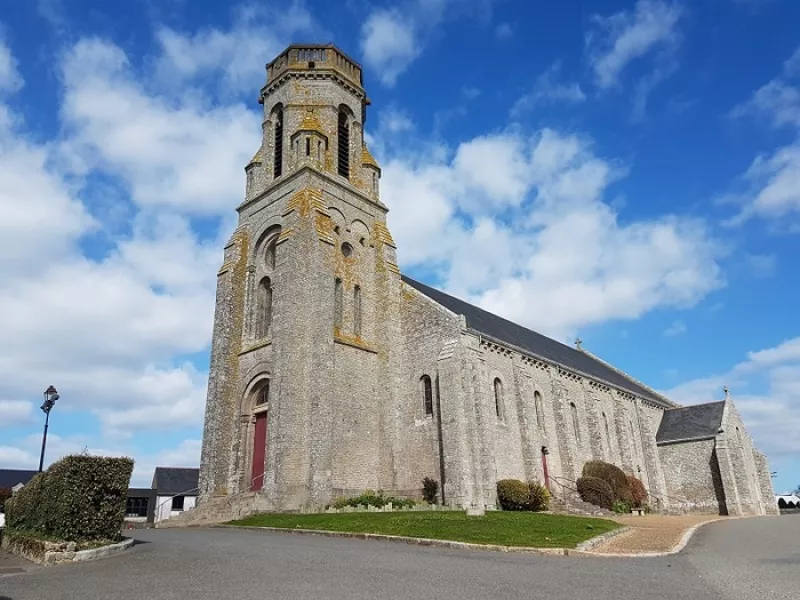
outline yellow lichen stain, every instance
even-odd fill
[[[365,143],[362,150],[362,165],[371,166],[379,170],[381,170],[377,162],[373,156],[368,149]]]

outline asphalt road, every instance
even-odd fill
[[[795,597],[800,578],[800,516],[782,516],[715,523],[702,528],[684,552],[676,556],[657,558],[599,558],[549,557],[411,546],[404,544],[224,529],[178,529],[135,531],[138,544],[124,555],[94,562],[35,569],[19,574],[0,576],[0,600],[217,600],[312,599],[472,600],[585,600],[768,600]]]

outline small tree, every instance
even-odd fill
[[[607,482],[599,478],[589,476],[585,476],[577,479],[577,489],[580,496],[583,501],[610,510],[613,508],[615,501],[613,490]]]
[[[423,497],[426,502],[430,504],[436,504],[439,486],[439,482],[429,477],[425,477],[423,480]]]
[[[628,481],[631,491],[631,498],[632,496],[631,506],[635,508],[642,508],[647,504],[648,494],[644,485],[640,479],[632,475],[628,475]]]

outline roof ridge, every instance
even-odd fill
[[[635,384],[644,388],[652,393],[660,399],[669,404],[674,406],[671,408],[683,408],[681,406],[634,377],[626,373],[588,350],[582,348],[580,351],[590,356],[595,360],[603,364],[617,373]]]
[[[553,363],[568,370],[663,406],[664,409],[676,407],[675,403],[662,395],[606,362],[585,351],[578,350],[564,343],[456,297],[402,274],[402,281],[454,313],[464,315],[467,327],[471,330],[495,339],[507,345],[515,347],[520,351]]]

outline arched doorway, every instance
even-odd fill
[[[253,410],[253,434],[250,491],[257,491],[263,489],[266,466],[267,432],[269,405],[270,379],[263,379],[254,386],[251,394]]]

